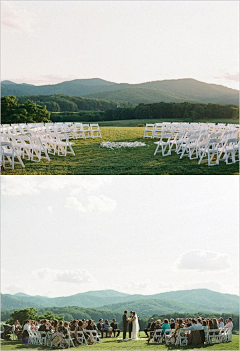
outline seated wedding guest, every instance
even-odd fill
[[[36,331],[37,329],[35,325],[35,321],[31,321],[30,326],[33,331]]]
[[[157,329],[161,329],[161,326],[162,324],[160,319],[159,319],[157,320],[156,320],[154,329],[156,330]]]
[[[155,340],[153,341],[157,342],[161,335],[160,336],[161,332],[162,331],[158,331],[156,330],[160,330],[162,325],[161,321],[159,318],[157,321],[156,319],[155,326],[155,331],[150,331],[150,336],[147,341],[148,341],[149,344],[149,340],[150,342],[152,336],[155,335]]]
[[[208,324],[208,329],[210,330],[213,329],[211,330],[215,329],[218,329],[218,325],[216,328],[216,323],[212,320],[214,319],[209,319]],[[213,332],[209,332],[209,335],[213,335]]]
[[[86,329],[88,325],[88,321],[87,323],[85,319],[83,319],[78,321],[77,331],[82,331],[84,335],[86,340],[87,340],[88,344],[93,344],[93,340],[92,342],[89,334],[87,334]]]
[[[70,323],[67,321],[64,322],[64,326],[67,330],[67,334],[70,330]]]
[[[25,322],[24,320],[23,333],[22,338],[25,345],[28,347],[28,345],[29,335],[31,331],[30,328],[30,320],[26,320]]]
[[[221,316],[218,320],[218,328],[224,328],[224,324],[223,319]]]
[[[90,320],[92,319],[88,320],[88,323],[86,327],[86,330],[94,330],[92,324],[92,320]]]
[[[207,323],[207,321],[205,320],[203,320],[202,325],[203,330],[208,330]]]
[[[216,318],[213,318],[212,322],[213,320],[213,329],[218,329],[218,323]]]
[[[166,333],[165,332],[165,330],[170,329],[171,329],[168,319],[164,319],[164,323],[163,323],[161,328],[162,330],[162,334]],[[167,331],[166,334],[169,334],[169,331]]]
[[[149,331],[154,331],[155,327],[155,323],[153,318],[151,318],[149,323],[148,324],[147,328],[144,329],[144,331],[147,337],[149,337],[148,332]]]
[[[201,318],[197,318],[196,330],[202,330],[203,329],[202,326],[202,319]]]
[[[58,330],[58,320],[53,320],[53,324],[52,322],[53,328],[53,332],[57,332]]]
[[[116,320],[114,317],[113,320],[111,324],[109,325],[112,327],[112,331],[115,338],[115,335],[117,338],[120,334],[120,330],[118,328],[118,324],[117,326]],[[118,333],[117,334],[117,335],[114,334]]]
[[[59,323],[58,332],[62,333],[64,336],[68,334],[68,330],[67,329],[64,325],[63,321],[60,321]]]
[[[78,325],[78,322],[75,320],[73,320],[70,327],[70,331],[74,332],[75,333],[76,333]]]
[[[183,328],[180,329],[185,330],[191,330],[193,331],[198,330],[202,330],[202,324],[198,321],[194,319],[192,319],[191,322],[191,326]]]
[[[176,321],[175,327],[175,331],[174,333],[169,340],[170,342],[170,340],[174,340],[174,342],[176,341],[178,336],[179,336],[179,333],[181,333],[181,335],[185,332],[180,330],[183,328],[184,328],[184,326],[183,319],[179,318],[178,320],[178,324]]]
[[[170,325],[171,329],[175,329],[175,322],[173,318],[171,318],[170,321]]]
[[[38,330],[38,331],[47,333],[49,330],[49,328],[47,326],[47,320],[43,320],[42,319],[41,324]],[[46,334],[43,334],[44,337]]]
[[[106,339],[108,337],[108,333],[111,334],[109,328],[110,330],[110,325],[108,320],[106,319],[104,324],[104,328],[103,332],[107,333],[106,334]]]
[[[229,328],[233,329],[233,326],[232,319],[233,318],[229,317],[225,326],[225,328]]]
[[[94,320],[92,320],[92,322],[93,330],[97,331],[98,330]]]
[[[97,323],[97,328],[99,332],[100,330],[101,336],[103,339],[103,335],[104,325],[103,320],[101,317],[99,320],[99,323]]]

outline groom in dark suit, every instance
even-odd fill
[[[128,321],[127,312],[125,309],[124,314],[122,317],[123,327],[123,339],[126,339],[126,335],[128,326]]]

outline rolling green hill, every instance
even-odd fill
[[[217,293],[207,289],[196,289],[190,290],[175,291],[151,295],[145,295],[137,294],[133,295],[121,293],[113,290],[96,291],[81,293],[70,296],[50,298],[39,296],[32,296],[21,294],[12,295],[8,294],[2,294],[1,297],[2,310],[10,310],[28,307],[54,307],[75,306],[89,308],[98,308],[104,310],[110,310],[119,311],[124,310],[128,305],[130,309],[135,308],[140,313],[150,315],[154,313],[175,312],[193,312],[197,310],[204,312],[225,312],[238,313],[239,307],[239,296],[235,295]]]
[[[165,102],[183,102],[187,101],[192,102],[197,102],[190,96],[183,96],[179,94],[164,91],[159,89],[147,88],[140,87],[138,88],[130,88],[118,90],[103,92],[96,93],[87,96],[90,98],[107,99],[116,99],[133,103],[137,104],[140,103],[153,103],[162,101]]]
[[[72,96],[84,96],[93,98],[112,99],[135,103],[170,102],[200,102],[209,103],[232,104],[239,105],[239,94],[238,90],[231,89],[223,86],[201,82],[193,79],[186,79],[166,80],[149,82],[138,84],[119,83],[110,82],[97,78],[91,79],[77,79],[72,81],[68,81],[57,84],[49,85],[36,86],[28,84],[18,84],[8,81],[1,82],[1,96],[12,95],[16,96],[33,95],[47,95],[62,94]]]

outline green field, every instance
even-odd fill
[[[239,335],[233,335],[233,338],[231,342],[217,344],[181,347],[172,345],[159,344],[153,343],[147,343],[144,332],[141,332],[141,336],[142,340],[135,341],[119,342],[118,343],[117,338],[103,338],[100,343],[91,345],[84,345],[73,348],[70,349],[75,350],[131,350],[185,350],[198,350],[198,349],[215,351],[216,350],[239,350]],[[31,345],[27,349],[21,340],[13,341],[6,341],[2,340],[1,345],[1,350],[40,350],[40,347],[36,345]],[[45,350],[50,349],[47,347],[41,347]],[[119,337],[122,338],[122,332]]]
[[[187,156],[180,160],[178,155],[173,151],[171,156],[163,157],[159,154],[154,157],[154,153],[156,146],[153,139],[147,138],[143,139],[144,127],[101,127],[102,133],[102,138],[90,139],[82,139],[74,140],[73,148],[77,156],[69,155],[65,157],[54,156],[50,155],[51,163],[44,159],[39,163],[24,160],[25,168],[23,168],[19,165],[16,165],[14,170],[6,170],[1,173],[6,176],[10,174],[19,175],[101,175],[234,175],[239,174],[239,162],[228,166],[222,161],[219,166],[208,167],[206,163],[198,164],[198,160],[189,160]],[[142,147],[117,149],[113,150],[105,148],[100,148],[100,141],[127,141],[131,142],[136,141],[146,142],[146,146]]]
[[[140,125],[146,125],[146,123],[154,124],[157,123],[168,122],[167,120],[157,119],[134,119],[130,120],[122,120],[106,121],[98,122],[100,126],[111,126],[132,127],[136,127]],[[206,119],[202,120],[198,120],[194,122],[214,123],[236,124],[239,124],[239,120],[237,119]],[[172,118],[170,122],[186,122],[191,123],[192,121],[184,119],[176,118]],[[90,123],[88,122],[87,122],[85,123]]]

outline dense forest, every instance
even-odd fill
[[[159,119],[166,120],[177,119],[192,122],[200,120],[223,119],[236,119],[236,124],[238,121],[239,111],[239,107],[235,105],[206,104],[198,103],[168,103],[160,102],[162,103],[146,104],[140,104],[136,107],[109,109],[103,112],[96,111],[86,112],[81,112],[72,114],[67,112],[63,113],[51,113],[51,120],[55,122],[67,122],[71,121],[76,122],[87,122],[92,121],[92,122],[120,120],[145,119]]]
[[[1,98],[1,124],[20,123],[29,123],[46,122],[50,122],[50,114],[46,108],[46,106],[42,106],[38,105],[32,101],[28,99],[25,103],[19,104],[18,99],[14,96],[9,96]]]
[[[28,100],[24,102],[25,98],[19,98],[19,102],[15,96],[8,96],[1,98],[1,103],[2,123],[21,123],[46,122],[50,120],[54,122],[94,122],[120,120],[145,119],[160,119],[165,120],[178,119],[190,122],[207,119],[207,120],[216,119],[236,119],[238,122],[239,111],[239,107],[235,105],[230,105],[194,103],[185,102],[183,103],[167,103],[163,102],[150,104],[144,104],[142,103],[135,107],[120,107],[114,102],[101,101],[72,97],[56,96],[56,101],[48,100],[53,97],[43,96],[41,101],[39,101],[39,96],[31,97],[36,101]],[[47,106],[51,105],[51,110],[54,110],[54,106],[58,109],[68,110],[68,112],[48,112]]]
[[[131,107],[136,105],[128,102],[112,100],[97,99],[95,97],[94,99],[81,97],[63,95],[59,94],[57,95],[50,95],[22,96],[18,98],[19,103],[25,103],[29,99],[35,102],[36,104],[44,106],[45,105],[48,111],[53,112],[60,112],[65,111],[72,112],[97,110],[100,111],[104,111],[108,109],[114,109],[118,107]]]

